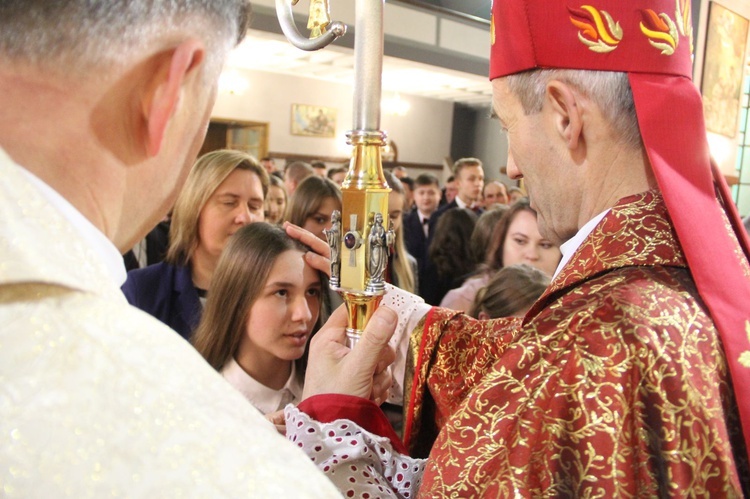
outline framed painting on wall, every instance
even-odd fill
[[[744,72],[745,50],[750,21],[714,1],[710,5],[707,30],[702,83],[701,87],[706,125],[708,131],[735,138],[738,128],[738,116],[740,105],[741,90]]]
[[[319,137],[334,137],[336,129],[336,116],[337,112],[335,108],[301,104],[292,104],[291,129],[291,135],[297,135]]]
[[[204,142],[199,154],[201,156],[208,152],[220,149],[232,149],[244,151],[259,159],[267,155],[268,149],[269,123],[259,122],[228,120],[214,117],[210,122]]]

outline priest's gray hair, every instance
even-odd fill
[[[561,69],[538,69],[524,72],[508,76],[506,80],[510,89],[519,99],[526,115],[541,112],[547,84],[554,79],[568,83],[594,102],[600,109],[614,130],[626,144],[634,148],[643,147],[632,93],[626,73],[618,72]]]
[[[2,59],[60,70],[72,71],[127,64],[135,54],[158,52],[188,37],[196,37],[206,45],[209,59],[215,58],[220,66],[229,49],[244,38],[249,24],[250,6],[246,0],[0,0],[0,64]]]

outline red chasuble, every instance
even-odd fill
[[[697,292],[659,193],[651,192],[623,199],[597,226],[545,294],[523,320],[520,331],[511,320],[477,321],[448,310],[434,309],[414,339],[415,377],[412,385],[405,438],[411,449],[429,448],[436,429],[441,431],[431,450],[420,497],[494,497],[641,497],[672,496],[741,497],[743,487],[748,490],[747,460],[725,355],[715,326]]]

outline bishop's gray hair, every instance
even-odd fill
[[[525,114],[534,114],[542,110],[547,84],[554,79],[568,83],[597,104],[615,132],[621,137],[626,144],[634,148],[643,147],[632,93],[626,73],[618,72],[563,69],[538,69],[507,76],[507,81],[510,91],[519,98]]]

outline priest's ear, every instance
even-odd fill
[[[550,107],[547,109],[552,113],[552,117],[555,129],[570,150],[577,148],[582,137],[583,118],[582,114],[584,110],[582,103],[580,94],[567,83],[557,80],[552,80],[547,84],[545,98],[545,105]]]
[[[141,112],[144,123],[144,136],[147,154],[152,157],[157,155],[161,149],[168,126],[183,97],[185,86],[191,75],[198,72],[205,57],[205,47],[201,41],[190,39],[182,42],[175,47],[155,55],[150,63],[153,71],[144,89],[142,100]]]

